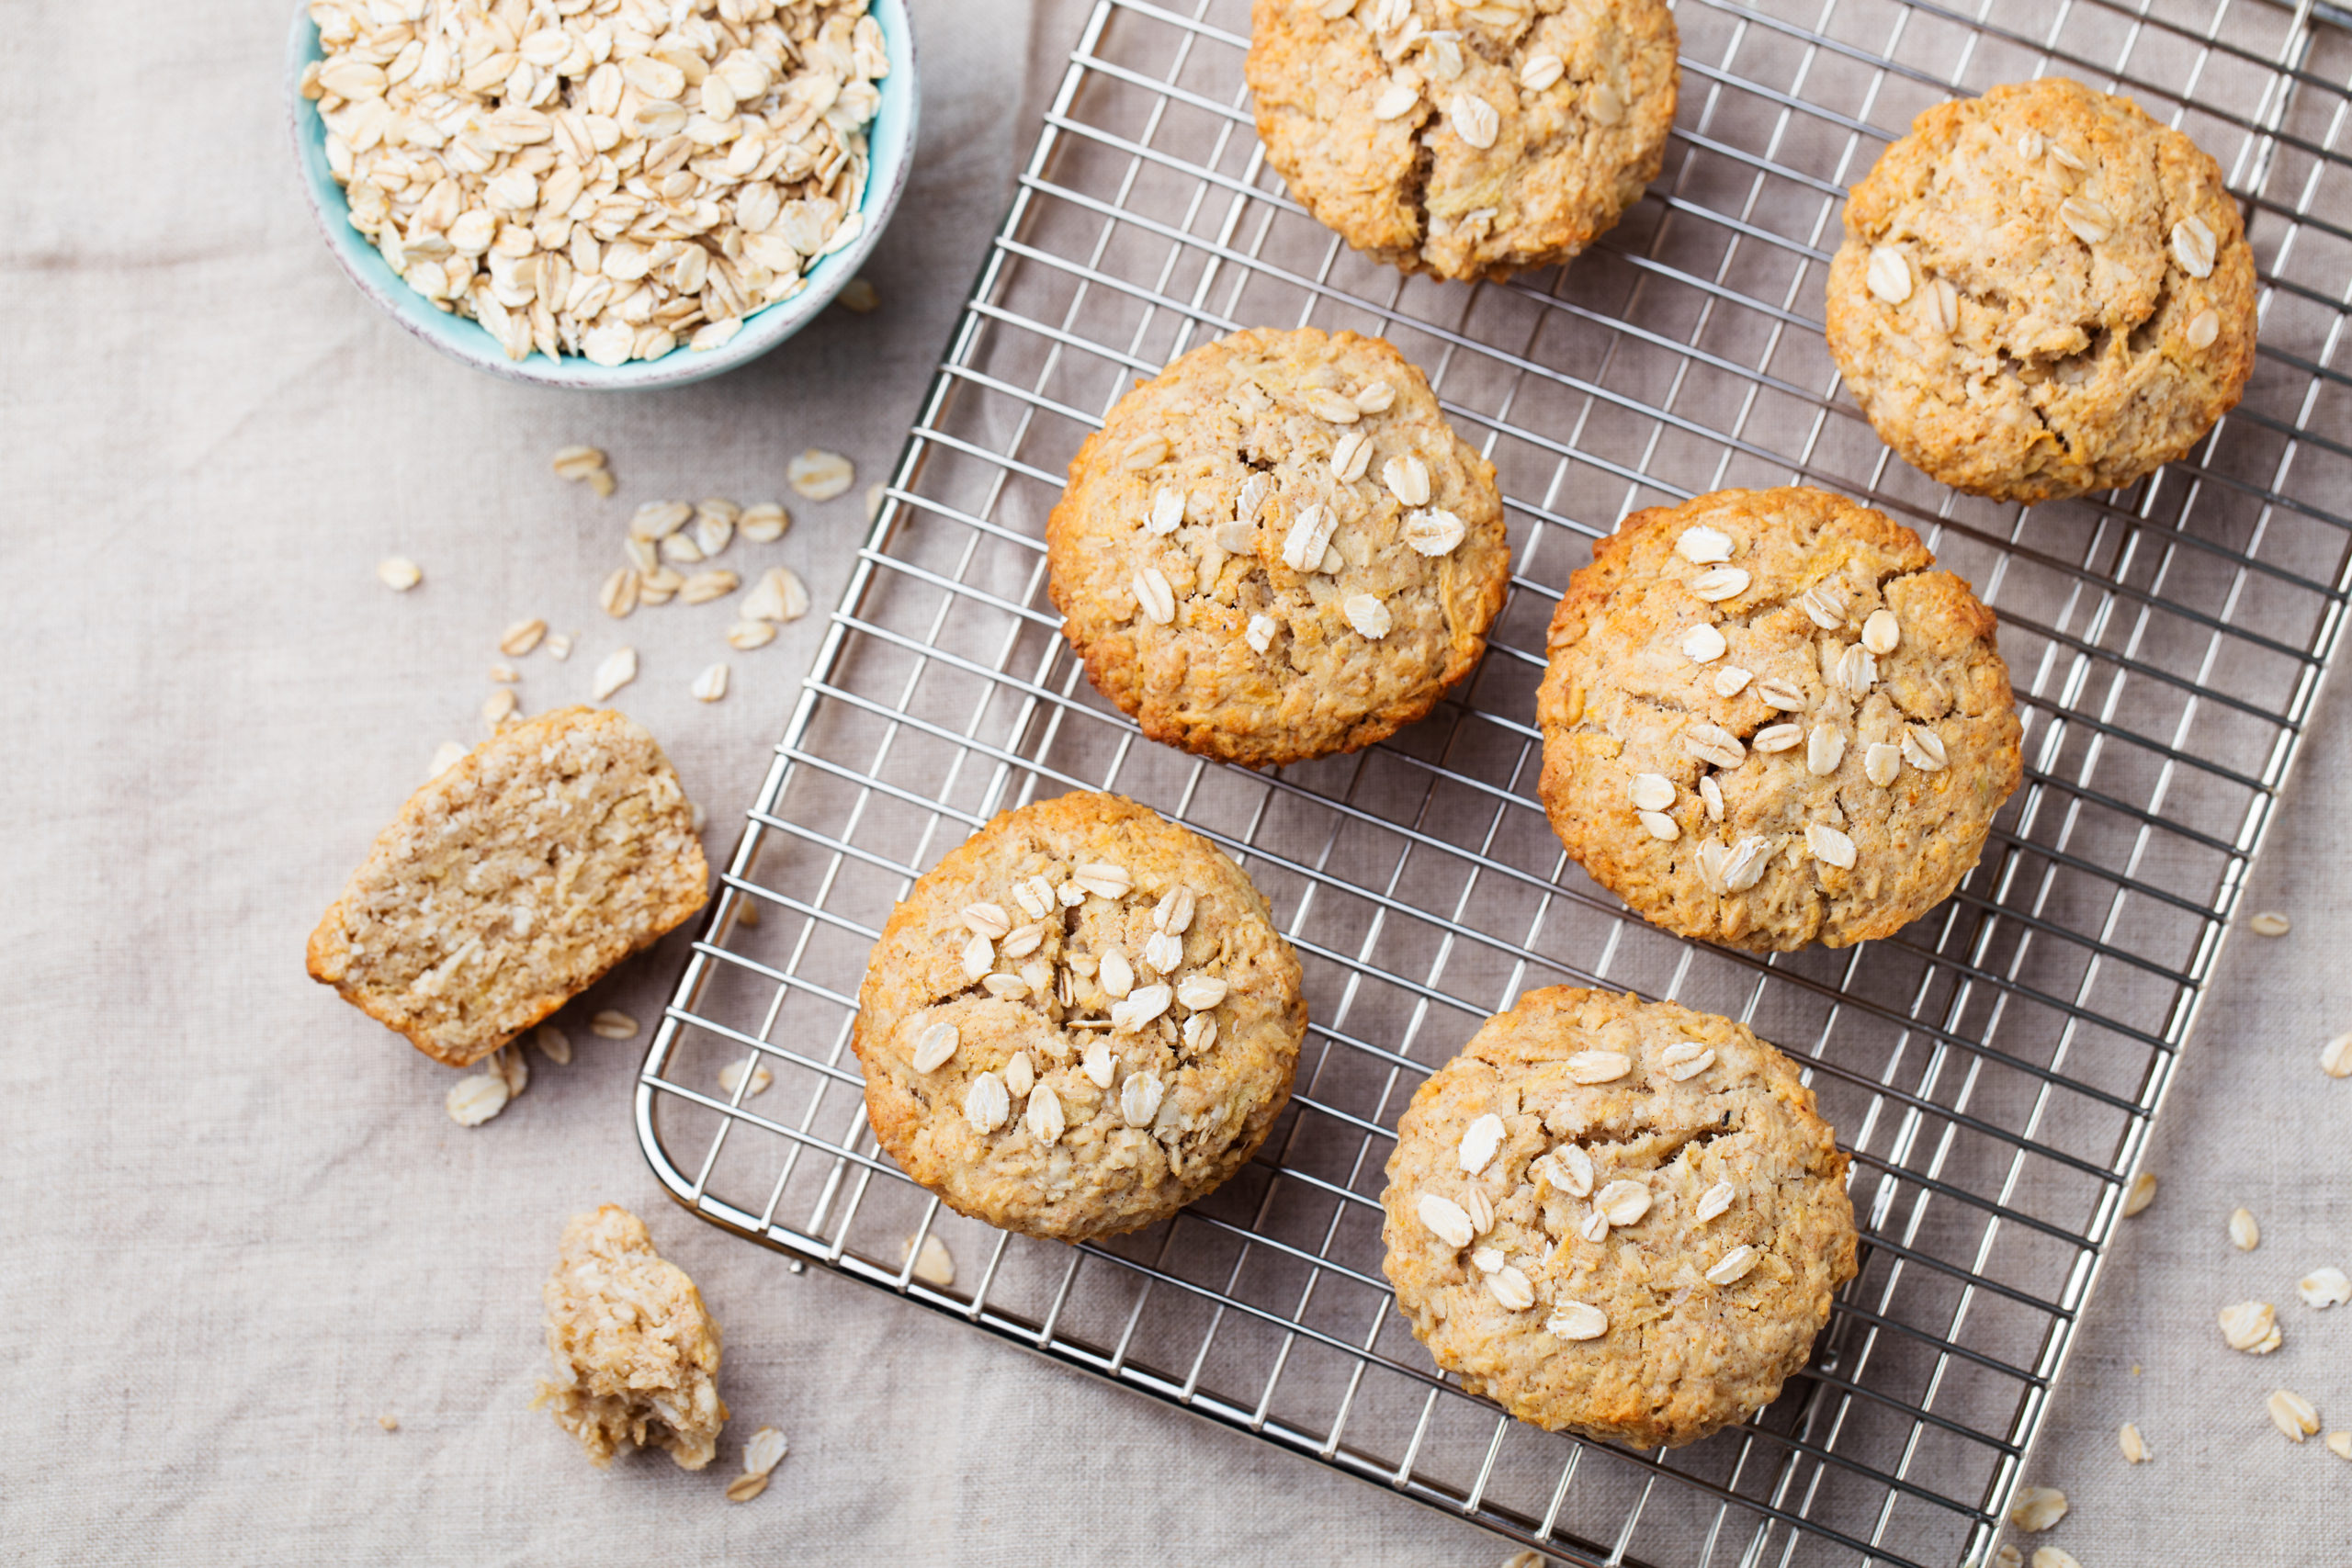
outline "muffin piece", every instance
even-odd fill
[[[2021,780],[2020,729],[1993,615],[1955,575],[1938,570],[1917,536],[1874,510],[1816,490],[1724,491],[1627,518],[1573,578],[1552,623],[1538,716],[1545,744],[1541,792],[1554,829],[1572,857],[1645,919],[1679,934],[1764,951],[1849,944],[1890,934],[1946,898],[1977,861],[1995,815]]]
[[[1851,193],[1827,290],[1827,338],[1847,386],[1882,438],[1902,457],[1939,481],[1990,498],[2032,502],[2126,485],[2186,453],[2240,399],[2255,362],[2256,288],[2253,257],[2220,167],[2184,135],[2154,121],[2131,102],[2060,77],[1994,87],[1981,98],[1944,103],[1924,111]]]
[[[308,942],[309,974],[440,1062],[468,1066],[561,1007],[632,952],[648,946],[698,910],[707,899],[707,870],[677,777],[651,736],[618,711],[570,707],[509,727],[418,789],[384,833]]]
[[[1213,1190],[1250,1158],[1285,1103],[1306,1018],[1298,962],[1247,875],[1205,839],[1117,795],[1079,792],[1002,814],[924,874],[890,918],[870,960],[852,1043],[865,1075],[867,1112],[880,1144],[906,1172],[959,1213],[1030,1235],[1079,1241],[1155,1224]]]
[[[1447,0],[1362,0],[1338,16],[1325,0],[1256,0],[1247,73],[1268,158],[1309,212],[1355,247],[1406,270],[1456,279],[1497,278],[1572,258],[1613,224],[1658,172],[1678,96],[1677,28],[1663,0],[1544,0],[1474,8]]]
[[[1155,739],[1245,765],[1273,765],[1363,748],[1420,717],[1476,664],[1507,588],[1510,558],[1492,466],[1453,434],[1422,375],[1382,339],[1307,330],[1248,330],[1195,349],[1124,398],[1072,462],[1069,487],[1049,518],[1050,594],[1093,684]]]
[[[623,1444],[664,1449],[683,1470],[698,1471],[711,1460],[729,1413],[715,1386],[721,1358],[720,1332],[690,1278],[658,1255],[645,1225],[627,1210],[609,1204],[573,1217],[564,1229],[558,1263],[543,1289],[547,1343],[555,1368],[553,1380],[540,1382],[532,1408],[549,1407],[558,1424],[578,1439],[593,1463],[605,1468]]]
[[[1629,996],[1557,987],[1531,993],[1489,1022],[1413,1096],[1387,1168],[1384,1262],[1401,1312],[1440,1364],[1524,1421],[1644,1448],[1686,1444],[1750,1416],[1774,1400],[1828,1319],[1835,1292],[1856,1272],[1856,1227],[1844,1183],[1848,1164],[1789,1059],[1730,1020]]]

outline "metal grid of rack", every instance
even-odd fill
[[[2352,44],[2305,6],[2001,0],[1680,0],[1683,103],[1665,173],[1616,231],[1571,266],[1479,288],[1406,278],[1352,254],[1286,197],[1261,158],[1242,85],[1247,0],[1104,0],[1092,10],[876,526],[644,1066],[635,1103],[643,1149],[674,1197],[710,1222],[1582,1563],[1956,1563],[1985,1556],[2340,629],[2352,555],[2345,329],[2352,283],[2352,160],[2345,150]],[[1795,481],[1860,494],[1908,523],[1998,611],[2025,720],[2028,778],[1960,894],[1893,941],[1762,959],[1677,941],[1635,921],[1563,858],[1539,807],[1533,699],[1550,609],[1592,539],[1631,510],[1726,485]],[[1565,981],[1628,988],[1738,1017],[1800,1058],[1853,1164],[1865,1259],[1806,1371],[1755,1421],[1681,1450],[1638,1453],[1535,1431],[1461,1392],[1408,1336],[1381,1278],[1377,1198],[1396,1117],[1418,1083],[1523,988]],[[1306,323],[1379,332],[1426,369],[1456,426],[1498,465],[1516,555],[1511,594],[1481,671],[1432,717],[1372,751],[1260,775],[1151,746],[1087,688],[1046,601],[1042,525],[1076,446],[1133,379],[1235,325]],[[1292,1108],[1246,1173],[1169,1224],[1077,1249],[997,1234],[943,1210],[876,1151],[847,1037],[867,947],[911,879],[999,809],[1081,786],[1123,791],[1204,832],[1249,867],[1306,963],[1312,1020]],[[2124,492],[2025,511],[1954,495],[1894,462],[1838,391],[1817,319],[1843,192],[1920,107],[1952,93],[2053,71],[2130,94],[2217,155],[2245,206],[2263,278],[2263,354],[2247,400],[2189,459]],[[936,1231],[960,1263],[950,1287],[912,1278],[913,1240]],[[757,1062],[774,1086],[721,1089],[722,1066]]]

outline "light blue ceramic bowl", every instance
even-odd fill
[[[860,270],[904,193],[915,145],[918,102],[914,38],[903,0],[872,0],[871,11],[882,28],[891,63],[868,134],[870,174],[863,201],[863,231],[849,246],[816,263],[801,293],[749,315],[734,338],[721,348],[702,353],[683,345],[662,359],[606,368],[574,355],[512,361],[490,333],[470,319],[441,311],[407,286],[349,221],[346,199],[325,161],[324,129],[315,105],[301,96],[300,81],[308,63],[322,58],[318,34],[305,6],[297,10],[288,72],[288,118],[307,198],[335,261],[357,288],[411,333],[464,363],[502,378],[571,389],[634,390],[688,384],[723,373],[768,353],[820,313]]]

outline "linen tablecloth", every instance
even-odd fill
[[[893,460],[1084,7],[1078,0],[915,0],[925,93],[920,172],[869,272],[882,304],[864,317],[837,310],[752,368],[679,393],[594,398],[500,384],[432,354],[379,317],[334,270],[302,206],[280,123],[288,3],[18,2],[0,66],[0,250],[7,740],[0,1138],[0,1557],[32,1562],[1257,1562],[1483,1565],[1506,1555],[1483,1531],[1092,1382],[700,1225],[662,1199],[634,1144],[628,1088],[643,1045],[589,1036],[492,1124],[462,1130],[442,1110],[449,1075],[304,977],[308,929],[446,739],[475,740],[501,628],[533,615],[579,637],[570,660],[519,660],[526,711],[586,699],[594,664],[626,640],[644,671],[617,699],[669,749],[723,854],[821,636],[821,614],[748,655],[721,646],[722,615],[671,608],[609,622],[594,601],[630,507],[666,497],[786,501],[796,527],[729,564],[790,564],[830,607],[865,526],[861,493]],[[2319,1075],[2319,1043],[2352,1021],[2340,973],[2352,919],[2336,867],[2352,729],[2325,709],[2249,905],[2290,911],[2294,932],[2231,953],[2155,1140],[2163,1195],[2123,1230],[2029,1479],[2066,1487],[2074,1511],[2049,1539],[2095,1568],[2150,1562],[2342,1561],[2352,1466],[2272,1430],[2262,1400],[2282,1383],[2352,1427],[2352,1310],[2322,1316],[2293,1301],[2294,1278],[2352,1253],[2339,1213],[2347,1084]],[[690,1476],[657,1454],[596,1472],[527,1398],[543,1366],[537,1295],[565,1216],[605,1200],[634,1207],[701,1287],[727,1332],[722,1390],[736,1413],[720,1467]],[[2248,1295],[2279,1302],[2286,1348],[2260,1361],[2222,1348],[2212,1313]],[[738,1507],[720,1496],[745,1435],[770,1423],[793,1445],[767,1495]],[[656,1017],[684,932],[599,988],[595,1002]],[[785,462],[808,446],[850,455],[859,484],[824,505],[786,494]],[[606,447],[622,488],[609,502],[552,478],[550,455],[575,441]],[[734,666],[723,703],[693,702],[687,682],[715,658]],[[395,552],[422,564],[420,589],[388,592],[372,566]],[[2235,1252],[2222,1226],[2239,1203],[2261,1218],[2261,1249]],[[2127,1468],[2113,1434],[2137,1420],[2155,1457]]]

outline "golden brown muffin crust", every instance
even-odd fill
[[[1213,1190],[1251,1157],[1285,1104],[1306,1017],[1298,962],[1247,874],[1206,840],[1119,795],[1080,792],[1003,813],[929,871],[891,915],[869,962],[852,1042],[865,1076],[867,1112],[880,1144],[908,1174],[958,1212],[1009,1230],[1069,1241],[1114,1235],[1156,1223]]]
[[[2157,123],[2128,100],[2051,77],[1926,109],[1851,193],[1827,290],[1827,340],[1848,387],[1880,435],[1905,459],[1945,484],[1994,498],[2033,502],[2124,485],[2188,452],[2241,397],[2255,361],[2256,287],[2252,252],[2219,166],[2183,134]]]
[[[1993,615],[1955,575],[1939,570],[1917,536],[1874,510],[1817,490],[1799,488],[1724,491],[1630,516],[1573,578],[1552,623],[1538,716],[1545,742],[1542,798],[1568,854],[1645,919],[1682,935],[1763,951],[1851,943],[1891,934],[1948,897],[1976,862],[1996,814],[2021,779],[2020,728]]]
[[[1572,258],[1611,225],[1657,174],[1675,113],[1679,77],[1676,24],[1662,0],[1533,0],[1511,12],[1442,0],[1364,0],[1336,17],[1318,0],[1256,0],[1247,70],[1269,159],[1309,212],[1352,245],[1405,270],[1459,279],[1494,278]]]
[[[1791,1060],[1734,1021],[1668,1003],[1566,987],[1533,991],[1488,1023],[1419,1090],[1402,1119],[1384,1194],[1385,1270],[1415,1334],[1470,1393],[1495,1399],[1521,1420],[1640,1447],[1683,1445],[1744,1418],[1773,1401],[1828,1319],[1836,1291],[1856,1272],[1856,1227],[1844,1184],[1848,1165]]]
[[[1508,586],[1509,553],[1492,466],[1455,435],[1421,374],[1385,341],[1347,333],[1261,329],[1237,333],[1192,351],[1123,399],[1071,463],[1069,485],[1047,523],[1051,597],[1093,684],[1155,739],[1248,766],[1275,765],[1371,745],[1421,716],[1476,664]],[[1318,517],[1332,526],[1322,545],[1301,537]]]

